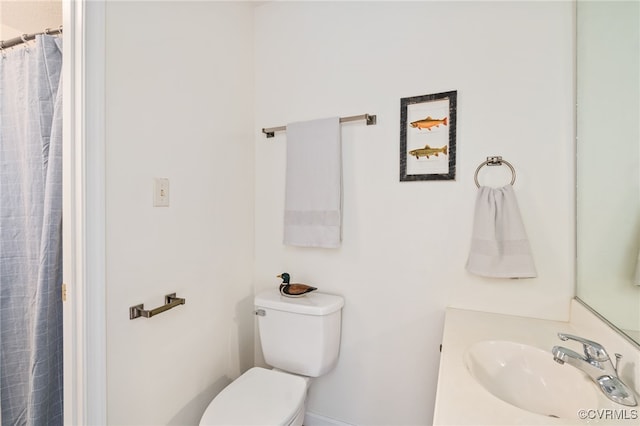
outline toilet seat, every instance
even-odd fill
[[[297,416],[304,405],[306,394],[307,383],[305,378],[282,372],[255,367],[246,372],[220,392],[211,402],[202,417],[199,425],[288,425]]]

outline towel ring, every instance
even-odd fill
[[[501,156],[496,156],[492,157],[487,157],[487,160],[480,164],[477,168],[474,175],[474,179],[475,183],[478,188],[480,187],[478,180],[478,174],[481,168],[486,165],[493,166],[505,164],[508,166],[512,174],[512,178],[510,183],[512,187],[515,182],[516,178],[516,172],[513,166],[507,161],[503,160]]]

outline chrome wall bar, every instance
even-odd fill
[[[43,31],[45,32],[29,34],[24,34],[18,37],[13,38],[5,41],[0,41],[0,50],[3,49],[12,47],[26,42],[32,40],[34,40],[37,35],[56,35],[62,33],[62,25],[57,29],[50,29],[48,28]]]
[[[377,122],[377,115],[363,114],[362,115],[343,117],[339,119],[340,123],[344,123],[348,122],[364,120],[366,121],[366,125],[375,125]],[[286,130],[286,126],[278,126],[280,127],[263,128],[262,131],[268,139],[274,137],[275,132],[284,131]]]
[[[144,310],[144,304],[137,305],[129,307],[129,315],[131,320],[141,317],[149,318],[173,308],[179,305],[182,305],[186,303],[186,299],[176,297],[176,293],[172,293],[165,296],[165,305],[159,307],[151,310]]]

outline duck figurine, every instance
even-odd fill
[[[285,272],[277,276],[283,280],[279,288],[281,295],[288,297],[301,297],[310,292],[317,290],[317,288],[305,284],[297,283],[290,284],[290,274]]]

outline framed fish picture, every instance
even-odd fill
[[[401,98],[400,157],[400,181],[441,180],[455,180],[456,152],[456,113],[457,91],[450,91],[441,93],[405,98]]]

